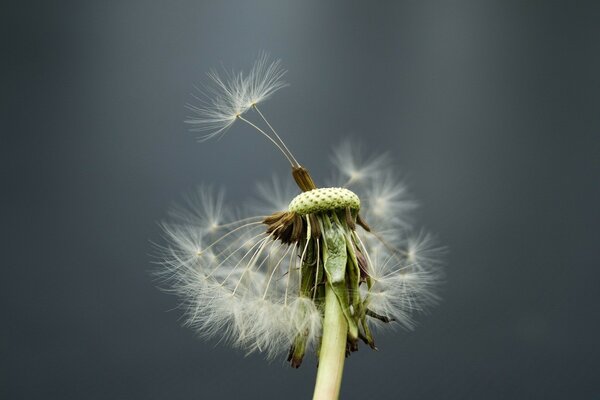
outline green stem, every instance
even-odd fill
[[[333,290],[328,283],[326,285],[325,313],[323,324],[323,335],[319,355],[319,363],[313,400],[336,400],[339,396],[345,358],[348,326],[340,305]]]

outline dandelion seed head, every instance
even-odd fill
[[[179,295],[186,313],[186,323],[205,337],[215,337],[249,353],[260,352],[271,358],[286,351],[292,366],[298,367],[307,349],[318,348],[322,332],[326,288],[335,292],[335,297],[348,325],[348,349],[355,352],[359,338],[375,349],[370,326],[382,327],[394,322],[408,329],[414,328],[414,314],[424,310],[438,300],[435,289],[440,280],[439,252],[430,236],[424,233],[412,234],[410,213],[416,207],[388,154],[365,157],[361,148],[343,140],[334,148],[332,160],[337,176],[332,187],[318,188],[307,170],[301,166],[278,134],[256,106],[286,85],[283,79],[285,73],[279,60],[270,61],[268,54],[262,53],[248,73],[238,72],[209,73],[210,84],[204,87],[196,105],[188,106],[194,115],[187,121],[207,139],[222,133],[238,120],[257,131],[271,142],[290,162],[296,187],[275,177],[269,182],[257,185],[259,200],[234,212],[225,200],[225,192],[205,185],[186,197],[169,212],[170,220],[161,224],[166,243],[158,249],[164,268],[159,275],[170,291]]]
[[[228,211],[224,191],[202,185],[195,193],[184,197],[183,205],[175,205],[169,214],[175,222],[162,225],[170,244],[169,255],[166,260],[179,294],[185,297],[188,311],[187,323],[207,337],[216,336],[247,352],[263,352],[268,359],[285,352],[299,334],[305,335],[309,346],[315,346],[322,329],[322,311],[312,297],[299,294],[301,279],[300,273],[302,248],[280,243],[265,233],[260,217],[252,218],[238,213],[238,220],[229,220],[235,213]],[[407,213],[414,207],[406,194],[406,187],[395,178],[390,167],[382,170],[368,181],[356,181],[352,188],[364,199],[364,206],[355,205],[379,228],[376,235],[365,233],[358,238],[357,249],[370,258],[366,266],[373,285],[368,289],[363,285],[359,290],[360,296],[371,311],[409,329],[414,327],[413,314],[436,302],[435,289],[440,275],[435,267],[438,254],[431,237],[423,233],[411,235],[405,223]],[[258,190],[263,199],[260,203],[264,214],[282,210],[291,199],[305,199],[308,214],[317,210],[309,204],[334,202],[319,209],[335,208],[334,203],[347,206],[360,197],[346,189],[319,189],[298,195],[295,188],[274,177],[270,182],[258,184]],[[340,194],[338,203],[333,194]],[[376,212],[369,212],[374,208],[381,208]],[[374,323],[378,329],[384,324]]]

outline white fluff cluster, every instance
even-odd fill
[[[411,227],[411,211],[416,208],[417,204],[409,195],[407,188],[400,178],[390,156],[384,153],[369,157],[364,157],[361,146],[353,143],[349,140],[344,140],[334,150],[331,158],[335,167],[334,176],[330,183],[334,186],[341,186],[350,188],[359,196],[362,205],[361,213],[370,224],[376,224],[379,233],[389,229],[398,234]]]
[[[277,91],[287,85],[283,80],[286,71],[281,67],[281,60],[270,61],[268,53],[263,52],[259,56],[248,73],[240,72],[231,72],[225,71],[221,74],[214,70],[208,73],[210,83],[198,89],[199,95],[193,96],[198,104],[188,104],[187,108],[193,113],[185,122],[192,125],[192,130],[200,132],[207,132],[199,139],[207,140],[225,132],[237,119],[251,108],[265,100]]]
[[[299,246],[283,244],[266,233],[262,215],[231,221],[232,214],[225,205],[223,193],[204,186],[193,196],[187,198],[184,205],[173,208],[172,220],[162,225],[168,245],[161,249],[163,268],[162,276],[175,293],[183,299],[188,323],[203,335],[226,340],[250,352],[261,351],[271,357],[288,349],[297,335],[307,334],[309,346],[316,343],[321,334],[322,312],[311,299],[300,295],[300,262],[303,249]],[[436,266],[436,251],[429,236],[422,234],[410,237],[406,214],[415,204],[407,197],[405,187],[397,180],[389,160],[380,157],[361,164],[349,143],[335,150],[335,162],[342,176],[353,178],[348,184],[362,201],[361,211],[372,232],[357,228],[361,251],[367,259],[372,288],[361,291],[370,311],[396,321],[404,327],[413,327],[411,314],[436,300],[433,289],[439,278]],[[292,186],[280,184],[275,178],[271,183],[259,185],[259,192],[268,202],[260,202],[271,207],[261,210],[265,215],[282,210],[299,191]]]
[[[382,316],[393,319],[405,328],[411,328],[415,325],[412,315],[415,311],[423,311],[438,300],[435,290],[442,276],[438,263],[442,249],[436,246],[432,236],[422,232],[412,235],[412,220],[410,212],[418,206],[411,197],[405,185],[401,180],[391,159],[387,153],[364,158],[360,147],[347,140],[334,150],[332,160],[337,170],[337,184],[342,184],[352,189],[361,200],[361,214],[371,228],[371,232],[358,232],[369,259],[370,274],[373,279],[373,285],[368,292],[364,291],[361,295],[368,298],[368,306],[370,310]]]

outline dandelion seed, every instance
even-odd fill
[[[340,174],[342,181],[338,184],[345,187],[350,186],[367,181],[378,176],[381,171],[386,169],[390,164],[390,159],[388,155],[384,153],[364,160],[361,147],[349,140],[344,140],[333,150],[332,161],[338,171],[338,176]]]
[[[181,297],[187,312],[187,324],[208,337],[217,337],[249,352],[263,352],[269,359],[287,351],[289,364],[299,367],[307,351],[313,349],[320,355],[315,398],[334,398],[338,394],[344,355],[358,349],[360,341],[375,349],[373,329],[396,323],[407,328],[414,327],[413,314],[436,302],[435,288],[439,281],[438,254],[429,235],[422,233],[411,237],[407,215],[415,206],[396,174],[388,156],[382,155],[364,159],[349,142],[343,142],[334,148],[333,163],[340,178],[339,186],[318,188],[307,169],[301,166],[257,105],[285,85],[282,79],[285,73],[278,60],[272,63],[263,52],[248,74],[230,72],[222,77],[215,73],[208,74],[214,85],[206,92],[210,96],[199,106],[189,106],[196,115],[188,121],[198,130],[207,132],[205,139],[221,134],[238,119],[272,142],[291,164],[293,179],[299,190],[274,179],[270,185],[259,185],[259,212],[254,215],[237,214],[226,208],[224,193],[205,186],[170,213],[171,221],[162,224],[167,245],[161,248],[162,277],[171,289]],[[254,110],[254,121],[243,115]]]
[[[286,71],[282,69],[280,60],[270,61],[268,53],[262,52],[248,74],[224,71],[222,76],[215,70],[208,73],[209,84],[204,86],[204,90],[198,89],[200,96],[193,96],[199,105],[188,104],[187,108],[194,114],[185,121],[191,125],[193,131],[207,132],[200,137],[201,141],[208,140],[223,133],[233,125],[237,120],[241,120],[255,129],[274,144],[284,155],[293,166],[298,166],[297,162],[281,139],[256,106],[287,85],[283,80]],[[275,135],[275,139],[251,121],[242,116],[250,109],[254,109]]]

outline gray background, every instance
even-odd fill
[[[298,157],[320,179],[329,175],[328,150],[346,135],[360,138],[372,151],[391,150],[421,205],[416,218],[449,248],[442,304],[421,318],[416,332],[397,331],[378,336],[379,353],[363,349],[346,362],[343,399],[407,399],[598,398],[600,263],[598,243],[600,165],[600,7],[593,2],[475,1],[456,2],[188,1],[173,2],[97,1],[26,3],[3,7],[1,137],[2,237],[0,397],[4,399],[187,399],[218,398],[309,399],[315,372],[315,361],[309,356],[300,370],[289,369],[281,359],[271,363],[195,337],[181,322],[176,299],[157,290],[150,274],[150,240],[159,240],[158,222],[172,201],[201,182],[223,183],[234,201],[252,192],[256,180],[268,179],[274,170],[286,175],[286,162],[262,138],[246,129],[234,128],[221,140],[197,144],[183,122],[192,85],[203,80],[205,71],[215,66],[247,67],[261,48],[283,59],[291,85],[263,107]]]

